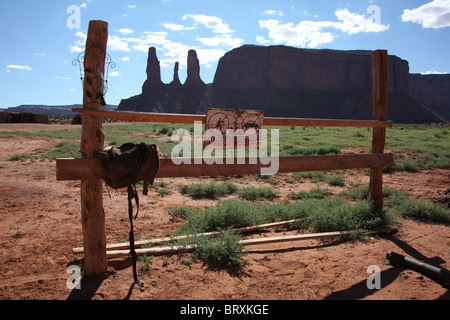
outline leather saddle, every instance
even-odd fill
[[[143,194],[148,195],[148,184],[152,185],[159,168],[159,158],[157,145],[149,145],[143,142],[139,144],[127,143],[117,148],[113,146],[109,147],[98,153],[98,157],[102,163],[102,178],[109,187],[116,189],[127,188],[128,196],[128,210],[130,225],[130,231],[129,235],[130,241],[130,251],[133,261],[133,274],[135,283],[142,287],[143,284],[138,280],[136,264],[137,258],[134,242],[133,217],[133,211],[132,200],[135,199],[137,210],[134,220],[136,219],[139,211],[139,197],[136,187],[136,183],[143,181]]]

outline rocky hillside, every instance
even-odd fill
[[[119,110],[189,113],[204,113],[207,107],[263,110],[267,116],[316,118],[357,119],[371,119],[372,106],[371,51],[346,51],[301,49],[284,46],[260,46],[246,45],[226,53],[219,62],[213,83],[208,85],[201,80],[199,62],[194,49],[188,52],[188,76],[184,85],[179,82],[177,63],[174,68],[174,80],[169,84],[162,83],[159,62],[154,48],[150,48],[147,66],[147,79],[144,84],[142,94],[122,101],[119,106]],[[397,123],[415,123],[446,122],[445,110],[449,110],[449,91],[445,85],[440,89],[443,81],[432,82],[423,88],[422,94],[413,86],[420,86],[420,82],[415,75],[410,75],[408,62],[395,56],[389,56],[389,105],[388,118]],[[434,100],[424,98],[427,94],[438,95]],[[450,75],[441,78],[450,79]]]
[[[447,74],[443,75],[432,75],[410,74],[410,95],[420,102],[425,106],[443,117],[448,121],[450,121],[450,75]]]
[[[0,111],[7,112],[23,113],[46,114],[72,115],[76,114],[72,112],[72,108],[82,108],[82,104],[76,104],[74,105],[63,105],[59,106],[39,105],[23,105],[15,107],[10,107],[6,109],[0,109]],[[104,109],[113,110],[117,108],[117,106],[111,106],[107,105],[109,106],[104,106]]]

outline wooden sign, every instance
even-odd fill
[[[236,116],[235,111],[230,109],[207,109],[206,116],[205,128],[205,132],[208,130],[212,130],[216,129],[222,132],[223,140],[223,148],[226,149],[226,133],[227,129],[235,130]],[[204,148],[209,145],[215,142],[214,136],[210,141],[204,141]]]
[[[237,149],[257,148],[259,144],[259,130],[262,128],[264,119],[264,111],[243,110],[239,110],[237,116],[234,110],[230,109],[208,109],[206,113],[205,131],[212,129],[217,129],[222,132],[223,140],[223,147],[226,148],[227,140],[227,129],[233,130],[234,147]],[[204,141],[204,148],[214,142],[214,137],[209,141]],[[251,134],[253,129],[255,133],[254,139],[257,141],[251,143],[252,135]]]
[[[258,148],[259,144],[259,132],[263,125],[264,117],[264,111],[243,110],[239,110],[236,120],[236,124],[235,131],[238,136],[243,133],[243,139],[236,138],[236,149],[251,149]],[[257,141],[252,141],[253,138]]]

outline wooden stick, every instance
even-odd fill
[[[298,156],[280,157],[278,160],[279,166],[278,173],[320,171],[351,169],[374,167],[388,167],[396,165],[392,154],[348,154],[346,155],[312,156]],[[267,168],[269,165],[255,164],[249,164],[248,159],[243,162],[246,164],[239,164],[236,158],[234,164],[226,164],[226,159],[223,159],[223,164],[206,164],[204,158],[202,164],[195,164],[196,161],[192,160],[190,164],[183,164],[177,165],[173,163],[171,159],[160,159],[160,167],[156,177],[161,178],[188,177],[227,176],[261,174],[261,168]],[[101,165],[98,159],[56,159],[56,172],[58,181],[89,179],[101,177]]]
[[[191,235],[179,236],[156,239],[145,240],[135,241],[135,247],[138,248],[150,244],[155,245],[188,238],[192,238],[202,236],[211,236],[218,235],[224,232],[209,232],[205,233]],[[252,232],[257,231],[268,228],[277,227],[288,225],[296,222],[299,220],[292,220],[288,221],[278,222],[273,223],[241,228],[235,229],[234,232],[239,234]],[[111,244],[106,246],[107,251],[129,249],[130,247],[130,242],[123,242],[125,243]],[[81,254],[85,251],[83,247],[79,247],[72,250],[74,254]]]
[[[246,246],[255,245],[286,242],[320,239],[332,239],[351,234],[351,232],[344,231],[346,232],[334,232],[310,234],[305,234],[286,236],[241,240],[240,243]],[[177,253],[183,251],[187,252],[195,250],[199,245],[193,245],[166,247],[140,249],[136,249],[137,255],[161,255]],[[107,252],[108,258],[114,258],[126,256],[130,254],[129,250],[113,250]],[[370,234],[388,233],[397,232],[398,228],[389,228],[372,232]]]
[[[203,123],[204,125],[206,121],[206,115],[179,114],[161,113],[138,112],[122,111],[92,110],[88,110],[77,108],[73,108],[72,111],[74,112],[92,115],[92,116],[108,118],[124,121],[141,122],[165,123],[193,124],[195,120]],[[362,120],[351,120],[329,119],[318,119],[284,118],[264,117],[264,126],[309,126],[332,127],[378,127],[383,128],[388,127],[392,127],[392,121]]]
[[[86,249],[84,253],[84,259],[85,273],[87,276],[103,274],[106,270],[107,266],[106,249],[105,218],[103,208],[103,181],[98,177],[93,176],[88,179],[81,181],[81,216],[84,246]],[[101,21],[90,21],[85,51],[84,64],[83,108],[98,110],[102,110],[103,86],[102,74],[104,74],[106,53],[108,34],[108,23]],[[104,146],[104,136],[101,119],[84,113],[82,121],[81,153],[83,158],[90,158],[94,156],[95,152],[102,150]]]

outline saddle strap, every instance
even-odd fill
[[[140,282],[137,275],[137,255],[135,249],[133,222],[133,211],[132,200],[134,197],[137,207],[136,219],[139,209],[139,200],[137,191],[135,186],[129,185],[127,190],[128,192],[128,208],[130,227],[129,237],[130,245],[130,254],[132,255],[133,271],[133,275],[135,283],[141,287],[144,285]]]

